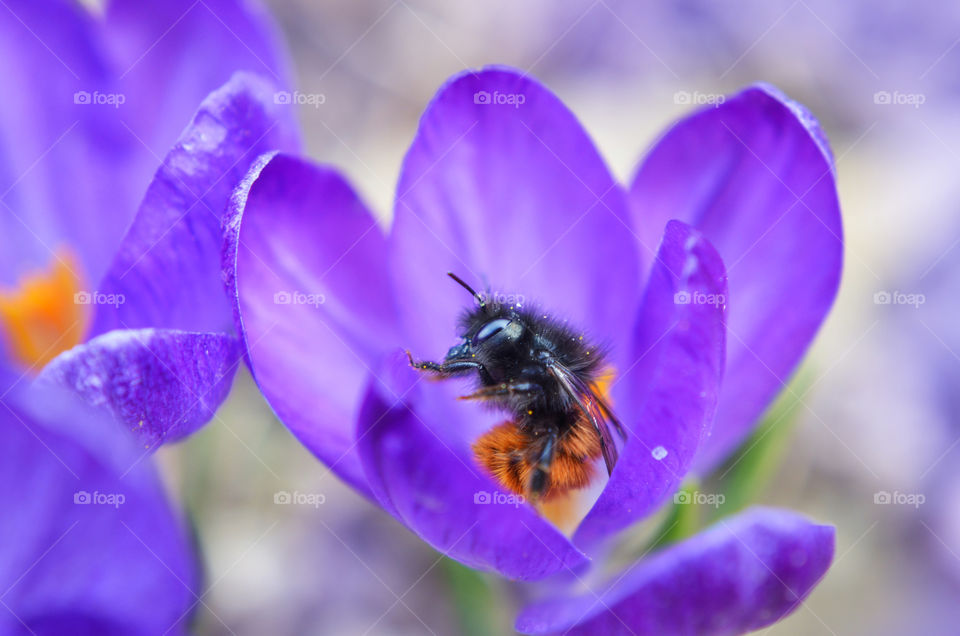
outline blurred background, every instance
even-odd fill
[[[325,96],[322,104],[300,106],[310,156],[339,167],[387,223],[399,168],[424,106],[447,77],[465,68],[500,62],[524,69],[545,83],[576,113],[617,176],[626,182],[644,151],[672,121],[698,105],[755,81],[770,81],[814,111],[830,138],[836,160],[846,235],[845,271],[838,301],[790,390],[742,452],[716,477],[719,484],[736,478],[746,499],[791,508],[838,527],[837,560],[824,581],[792,616],[767,631],[776,634],[860,634],[951,633],[960,617],[960,326],[956,321],[960,280],[960,117],[960,4],[943,2],[788,0],[617,2],[491,1],[480,3],[409,0],[268,0],[293,55],[300,92]],[[342,634],[509,633],[517,604],[515,589],[449,563],[337,481],[273,417],[244,370],[217,418],[199,434],[158,454],[173,488],[186,502],[204,550],[209,591],[198,618],[201,633]],[[275,493],[310,493],[317,505],[274,505]]]

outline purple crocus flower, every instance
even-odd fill
[[[88,402],[105,406],[149,448],[185,436],[210,419],[228,392],[242,352],[232,331],[231,309],[220,281],[221,218],[230,194],[257,156],[272,149],[296,150],[300,142],[291,107],[276,97],[289,80],[288,62],[269,19],[255,3],[233,1],[146,3],[113,0],[100,15],[72,1],[10,2],[0,14],[3,80],[18,89],[0,104],[0,185],[0,336],[5,355],[32,373],[44,366],[43,378],[75,388]],[[83,342],[54,360],[54,355]]]
[[[112,420],[61,389],[42,386],[14,385],[14,376],[7,370],[0,371],[0,383],[4,388],[0,424],[0,538],[0,634],[185,634],[193,610],[197,605],[200,576],[186,525],[170,506],[151,461],[144,461],[143,449]]]
[[[209,419],[228,391],[241,353],[232,329],[231,309],[220,282],[221,217],[231,192],[257,155],[272,149],[296,150],[299,139],[289,106],[278,103],[277,90],[286,84],[286,62],[265,16],[251,3],[226,1],[150,3],[113,1],[98,15],[71,1],[6,2],[0,12],[0,77],[17,89],[0,103],[0,363],[0,503],[7,512],[0,523],[0,633],[183,633],[197,603],[198,566],[182,521],[172,510],[147,454],[161,443],[185,436]],[[36,382],[25,379],[42,367]]]
[[[227,395],[242,352],[233,334],[230,305],[220,280],[221,217],[231,191],[258,153],[275,148],[297,148],[296,128],[289,107],[275,104],[273,86],[256,76],[240,73],[204,101],[193,121],[161,165],[114,260],[99,287],[101,296],[125,299],[115,306],[97,306],[89,341],[57,357],[44,368],[40,376],[74,388],[92,404],[104,405],[149,447],[181,438],[207,422]]]
[[[453,76],[429,105],[402,166],[391,229],[386,234],[349,184],[334,169],[283,153],[263,156],[237,190],[231,203],[224,267],[252,372],[276,414],[326,465],[438,550],[470,566],[527,582],[561,574],[578,577],[617,534],[660,508],[691,470],[706,474],[742,440],[795,367],[833,301],[840,275],[842,240],[832,158],[822,131],[807,110],[768,86],[755,86],[676,123],[647,155],[627,189],[615,182],[582,126],[556,96],[524,74],[503,67]],[[610,399],[629,433],[612,474],[572,535],[567,537],[529,505],[495,505],[507,495],[477,463],[469,446],[503,417],[456,398],[467,387],[424,382],[399,353],[404,347],[427,359],[439,359],[456,340],[456,315],[466,305],[464,291],[444,278],[450,270],[496,295],[542,306],[608,347],[613,376]],[[516,627],[527,633],[610,631],[732,633],[768,625],[797,607],[828,568],[833,552],[834,530],[783,511],[755,509],[633,564],[608,586],[558,594],[523,611]]]
[[[288,82],[287,61],[275,39],[272,25],[253,3],[236,1],[143,3],[132,0],[110,0],[100,13],[70,0],[21,0],[5,3],[0,18],[1,76],[10,93],[0,106],[0,136],[4,149],[0,171],[2,194],[0,280],[7,285],[16,283],[24,274],[49,270],[53,253],[72,259],[71,268],[82,277],[79,288],[90,290],[102,279],[164,154],[172,147],[204,98],[240,69],[260,73],[279,84]]]

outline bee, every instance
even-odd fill
[[[570,327],[538,310],[489,302],[455,274],[447,274],[472,295],[477,304],[464,312],[460,320],[460,341],[450,348],[442,362],[417,361],[407,352],[411,366],[442,379],[476,374],[477,390],[459,399],[482,400],[509,414],[510,418],[480,436],[471,446],[477,460],[501,485],[533,502],[549,499],[588,485],[595,475],[595,462],[602,456],[609,475],[619,456],[609,425],[625,440],[625,430],[601,395],[597,383],[605,367],[603,352]]]

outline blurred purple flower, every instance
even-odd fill
[[[0,11],[0,77],[11,90],[0,106],[0,292],[0,478],[0,504],[7,513],[0,522],[0,633],[183,633],[197,602],[198,568],[185,528],[170,507],[148,454],[161,443],[185,436],[210,419],[228,391],[242,352],[232,330],[231,308],[220,281],[221,218],[230,194],[257,156],[272,149],[297,150],[298,134],[290,107],[276,97],[288,81],[287,62],[266,16],[253,3],[228,1],[144,3],[114,0],[99,15],[74,2],[44,0],[6,3]],[[43,366],[38,381],[27,384],[23,378]],[[91,410],[77,398],[106,409]],[[118,430],[117,420],[136,436]],[[58,383],[76,391],[68,397]]]
[[[288,62],[268,17],[255,3],[234,1],[143,3],[120,0],[109,2],[101,15],[70,1],[11,2],[0,14],[0,79],[17,90],[0,104],[0,181],[5,189],[0,196],[0,335],[5,354],[30,371],[45,366],[42,378],[75,388],[89,403],[105,406],[149,448],[185,436],[210,419],[229,390],[242,351],[232,331],[231,309],[220,279],[221,220],[230,194],[258,155],[274,149],[296,150],[300,145],[291,107],[277,96],[288,83]],[[87,341],[54,359],[55,354]]]
[[[911,624],[934,630],[958,620],[956,597],[960,589],[960,478],[957,459],[960,442],[960,400],[956,391],[960,380],[960,329],[957,324],[960,255],[955,238],[957,227],[953,227],[923,253],[928,261],[899,269],[897,278],[875,293],[876,319],[882,334],[867,363],[884,371],[870,385],[870,407],[846,408],[849,420],[863,429],[876,430],[884,415],[891,431],[881,430],[880,443],[895,445],[894,468],[881,474],[881,490],[874,494],[873,504],[884,494],[882,513],[889,517],[887,533],[908,545],[910,574],[919,580],[912,586],[908,605],[895,614],[904,626]],[[876,349],[884,356],[878,365]],[[836,391],[852,389],[841,385]]]
[[[13,374],[0,370],[4,409],[0,408],[0,524],[0,633],[7,634],[185,634],[194,607],[200,602],[197,593],[200,575],[184,522],[172,510],[151,461],[144,461],[144,451],[105,414],[97,413],[60,388],[13,386]]]
[[[278,417],[329,467],[437,549],[468,565],[526,581],[584,567],[618,531],[646,517],[666,501],[692,467],[706,473],[739,443],[791,373],[832,303],[840,277],[842,238],[832,159],[822,132],[809,112],[768,86],[756,86],[676,123],[650,152],[627,190],[616,183],[577,120],[554,95],[530,78],[510,69],[491,68],[452,77],[429,105],[402,167],[392,229],[384,234],[371,213],[337,171],[285,154],[264,155],[234,194],[223,263],[252,372]],[[469,442],[496,422],[496,415],[455,399],[457,386],[426,385],[395,352],[405,347],[429,358],[448,349],[464,292],[442,278],[448,269],[489,285],[492,292],[522,294],[611,345],[612,401],[630,433],[614,472],[571,539],[525,505],[493,505],[485,494],[502,492],[474,461]],[[638,563],[606,591],[600,608],[593,594],[567,599],[567,611],[536,605],[523,612],[518,627],[531,633],[593,629],[623,615],[641,632],[688,631],[724,633],[768,625],[798,606],[832,561],[834,531],[783,511],[751,511]],[[665,608],[651,613],[634,609],[663,602]],[[696,298],[721,298],[720,302],[683,301]]]
[[[0,180],[4,214],[0,215],[0,283],[13,284],[25,273],[45,270],[51,262],[51,251],[64,248],[72,251],[84,284],[95,285],[105,273],[165,152],[173,146],[207,94],[226,83],[238,69],[261,73],[280,85],[288,83],[288,63],[271,24],[254,3],[224,0],[199,3],[182,0],[148,4],[133,0],[110,0],[100,14],[78,2],[66,0],[19,0],[5,3],[0,19],[0,75],[11,94],[0,103],[0,136],[5,150],[0,161]]]

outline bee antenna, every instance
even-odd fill
[[[485,299],[479,294],[468,284],[454,273],[448,271],[447,275],[464,288],[476,299],[482,309],[485,307]]]

